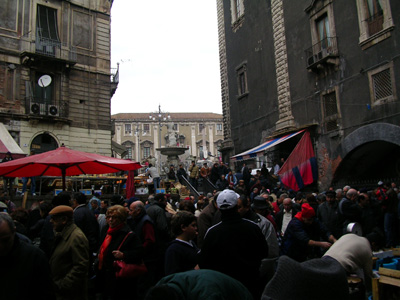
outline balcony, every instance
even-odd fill
[[[322,68],[327,65],[337,65],[337,59],[336,59],[339,55],[337,44],[337,37],[329,37],[322,40],[315,44],[311,47],[305,50],[306,54],[307,69],[312,70]]]
[[[65,44],[58,41],[45,38],[36,37],[34,38],[29,36],[21,38],[20,45],[21,57],[22,63],[31,65],[33,64],[37,64],[43,61],[52,61],[52,62],[64,65],[68,67],[75,65],[77,61],[77,57],[76,48]]]
[[[33,97],[27,97],[25,103],[26,103],[25,110],[30,117],[42,119],[50,119],[54,120],[56,118],[68,118],[69,112],[68,101],[55,101],[52,103],[47,103],[44,99],[40,99]]]
[[[117,68],[112,68],[111,71],[111,79],[110,77],[111,83],[111,97],[113,96],[117,89],[119,81],[119,63],[117,63]]]
[[[383,30],[383,11],[381,11],[367,19],[366,20],[368,27],[369,36],[371,36]]]

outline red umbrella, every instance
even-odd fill
[[[19,177],[50,176],[61,176],[63,183],[63,190],[65,190],[65,177],[83,174],[103,174],[134,170],[141,168],[140,163],[101,155],[92,153],[88,153],[70,149],[66,147],[62,146],[54,150],[18,159],[0,164],[0,176]]]

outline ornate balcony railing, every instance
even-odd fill
[[[322,63],[328,58],[338,56],[338,55],[337,37],[328,37],[324,39],[315,44],[311,47],[305,50],[306,54],[306,57],[307,67],[311,67],[317,64]]]
[[[20,49],[21,53],[30,54],[36,54],[49,57],[54,58],[65,61],[69,63],[76,63],[77,59],[77,55],[76,48],[60,42],[58,41],[45,38],[37,37],[35,38],[29,35],[21,38],[20,43]]]
[[[117,62],[117,68],[112,68],[111,71],[111,79],[110,77],[111,85],[111,95],[112,97],[117,89],[119,82],[119,65]]]

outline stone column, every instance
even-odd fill
[[[274,44],[276,71],[279,119],[276,124],[276,131],[293,127],[295,127],[294,118],[292,115],[289,77],[287,55],[284,21],[283,2],[282,0],[271,0],[271,6],[272,20]]]
[[[226,52],[224,21],[224,9],[223,0],[217,0],[217,6],[218,28],[219,54],[220,66],[221,91],[222,105],[223,117],[224,135],[224,139],[230,139],[231,137],[229,101],[228,75],[227,65]]]

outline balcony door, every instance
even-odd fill
[[[329,21],[328,16],[327,14],[323,14],[316,22],[316,28],[317,30],[319,51],[330,48],[331,43],[330,38],[332,37],[330,31]]]

